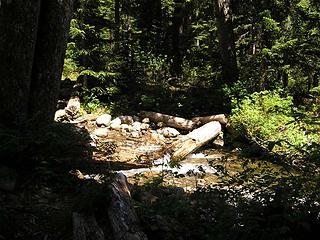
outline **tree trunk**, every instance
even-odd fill
[[[1,4],[0,9],[0,32],[5,33],[0,35],[0,56],[1,60],[0,69],[1,82],[0,91],[0,101],[2,104],[0,111],[1,118],[0,123],[8,126],[17,125],[33,119],[35,123],[40,123],[43,121],[52,121],[54,117],[55,107],[62,70],[68,30],[72,7],[73,0],[36,0],[32,1],[16,0],[11,0]]]
[[[230,0],[214,0],[215,6],[215,12],[217,23],[219,44],[220,52],[222,63],[222,71],[223,79],[224,83],[229,84],[229,85],[233,83],[237,80],[238,76],[238,71],[237,67],[235,46],[233,29],[231,9],[230,8]]]
[[[218,121],[213,121],[206,124],[201,127],[194,130],[188,134],[183,138],[173,143],[169,150],[173,153],[171,159],[175,161],[184,159],[187,155],[195,151],[212,139],[218,136],[218,135],[221,131],[222,130],[221,125]]]
[[[38,28],[38,18],[40,11],[40,0],[29,1],[21,0],[10,1],[2,2],[0,8],[0,83],[0,117],[1,115],[0,122],[5,125],[15,125],[26,121],[27,116],[29,92],[30,88],[34,53],[36,45],[36,39]]]
[[[120,36],[120,0],[115,0],[114,7],[114,17],[115,27],[114,32],[115,48],[117,51],[119,44]]]
[[[183,33],[184,17],[184,8],[185,8],[184,4],[182,0],[175,0],[175,7],[173,15],[172,26],[172,48],[173,60],[171,68],[171,73],[173,76],[180,77],[182,74],[182,66],[183,60],[182,62],[183,53],[182,55],[181,37]]]
[[[41,3],[41,8],[39,22],[39,26],[33,66],[30,92],[29,111],[30,116],[29,117],[37,122],[49,122],[54,119],[55,107],[58,96],[65,53],[66,49],[69,26],[72,13],[73,0],[66,0],[62,1],[58,0],[43,0]]]
[[[149,118],[151,122],[152,121],[157,123],[162,122],[167,126],[172,127],[183,130],[187,130],[189,131],[195,128],[197,126],[196,125],[193,121],[179,117],[172,116],[155,112],[141,111],[139,114],[140,117],[145,118]]]

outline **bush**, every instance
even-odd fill
[[[307,123],[302,120],[297,118],[297,114],[293,107],[293,98],[289,96],[285,97],[281,96],[281,91],[263,91],[258,93],[254,93],[239,102],[234,102],[235,106],[232,111],[231,118],[232,125],[238,134],[243,135],[247,138],[254,141],[264,147],[275,152],[280,152],[291,151],[296,152],[297,150],[301,151],[306,149],[308,145],[317,140],[319,138],[314,134],[306,134],[306,129],[310,127]]]

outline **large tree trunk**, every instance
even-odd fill
[[[51,121],[54,117],[55,103],[57,96],[62,69],[70,18],[71,16],[71,9],[73,0],[35,0],[31,1],[19,0],[13,0],[9,1],[1,1],[0,10],[0,33],[0,71],[1,81],[0,90],[0,100],[1,104],[0,111],[0,123],[8,126],[13,125],[18,125],[29,120],[37,120],[37,124],[43,121]]]
[[[217,21],[218,33],[220,53],[222,62],[223,79],[224,83],[231,84],[237,80],[238,76],[238,72],[236,58],[235,46],[233,29],[231,9],[230,8],[230,0],[214,0],[215,6],[215,13]]]
[[[41,4],[41,8],[39,21],[39,25],[34,60],[30,92],[29,110],[30,118],[38,122],[49,122],[54,119],[55,107],[58,96],[65,53],[66,49],[69,26],[72,13],[73,0],[66,0],[62,1],[58,0],[43,0]]]
[[[181,43],[182,45],[181,36],[182,38],[184,24],[185,4],[182,0],[175,0],[175,7],[173,15],[172,24],[172,48],[173,60],[171,68],[171,74],[177,77],[180,77],[182,73],[182,63],[183,63],[182,59],[183,57],[182,48]]]
[[[23,122],[27,119],[27,115],[29,92],[31,81],[32,70],[34,54],[36,43],[36,39],[38,28],[38,18],[40,11],[40,0],[29,1],[21,0],[15,0],[11,1],[1,1],[0,10],[0,95],[0,123],[7,125],[14,125]]]

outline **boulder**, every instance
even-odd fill
[[[80,109],[80,98],[78,97],[71,97],[68,102],[67,107],[65,109],[66,113],[72,118],[73,118],[79,113]]]
[[[121,128],[121,120],[120,118],[116,118],[112,120],[110,124],[110,128],[116,130],[120,130]]]
[[[142,123],[140,126],[140,129],[143,130],[148,130],[150,127],[150,125],[146,123]]]
[[[144,118],[142,121],[142,123],[150,123],[150,119],[148,118]]]
[[[173,128],[169,127],[165,127],[163,128],[162,128],[156,131],[158,132],[158,133],[163,135],[163,136],[168,138],[171,137],[175,137],[181,134],[180,133],[180,132]]]
[[[96,136],[100,137],[104,137],[108,136],[110,130],[106,128],[98,128],[94,130],[93,134]]]
[[[141,131],[141,127],[142,123],[140,122],[134,122],[132,125],[132,130],[135,131]]]
[[[140,137],[140,133],[137,131],[133,131],[132,133],[131,131],[131,136],[134,138],[139,138]]]
[[[112,118],[110,114],[104,114],[100,116],[96,119],[96,122],[97,126],[109,126],[111,122],[111,120]]]
[[[130,132],[132,130],[132,126],[127,124],[121,124],[120,129],[121,127],[121,131],[126,132]]]
[[[122,124],[126,124],[130,125],[133,124],[134,121],[132,116],[119,116],[119,120],[120,119]]]
[[[66,109],[60,109],[55,112],[54,121],[59,122],[61,122],[65,120],[68,120],[68,116],[65,110]]]

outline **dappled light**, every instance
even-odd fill
[[[293,240],[316,239],[320,232],[320,7],[317,0],[272,0],[268,1],[194,0],[36,0],[32,1],[0,0],[0,240],[7,240],[190,240]]]

